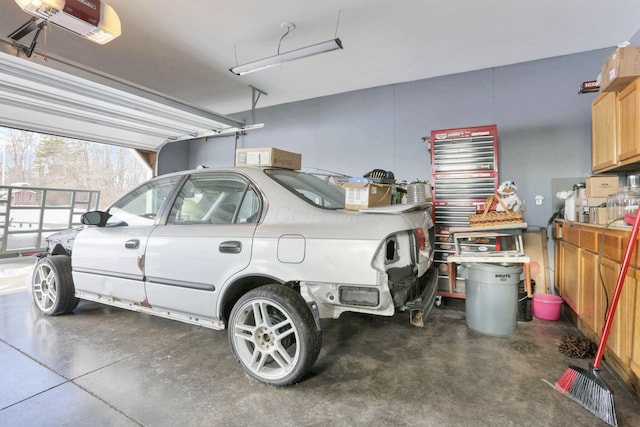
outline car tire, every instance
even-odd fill
[[[234,306],[230,316],[228,336],[233,354],[244,370],[250,377],[272,386],[285,386],[299,382],[308,372],[319,355],[321,344],[321,332],[316,326],[313,316],[304,299],[295,291],[282,285],[273,284],[259,287],[243,295]]]
[[[37,262],[33,276],[32,283],[32,294],[34,302],[38,309],[45,314],[51,316],[70,313],[78,306],[79,299],[75,297],[75,290],[72,277],[71,260],[69,256],[65,255],[53,255],[42,258]]]

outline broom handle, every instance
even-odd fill
[[[640,228],[640,210],[637,210],[629,241],[627,246],[619,274],[609,310],[607,314],[605,323],[593,366],[594,368],[599,369],[604,353],[606,342],[612,326],[613,320],[624,282],[626,278],[626,274],[630,263],[630,259],[635,248],[638,232]]]

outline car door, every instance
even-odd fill
[[[216,309],[220,288],[229,278],[247,267],[251,259],[253,236],[262,204],[260,195],[243,175],[226,172],[206,172],[192,175],[184,184],[171,210],[166,225],[157,227],[152,231],[146,246],[146,290],[149,304],[156,309],[161,308],[179,317],[180,313],[216,320]]]
[[[144,253],[149,234],[156,226],[157,218],[181,177],[171,176],[148,182],[115,202],[108,211],[111,216],[104,226],[89,226],[81,231],[74,241],[72,257],[73,277],[76,291],[79,295],[89,299],[123,303],[146,304],[146,296],[144,286]]]

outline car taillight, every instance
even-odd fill
[[[416,236],[417,244],[418,248],[420,251],[424,251],[427,247],[426,242],[426,236],[423,228],[417,228],[413,230]]]

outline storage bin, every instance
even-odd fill
[[[537,293],[533,295],[533,302],[532,306],[533,310],[533,315],[537,318],[545,320],[559,320],[561,315],[561,310],[563,302],[561,297],[549,294]]]
[[[462,274],[466,279],[466,320],[469,328],[484,334],[496,336],[507,336],[515,331],[517,324],[518,285],[523,268],[519,265],[509,265],[482,263],[463,264]]]

